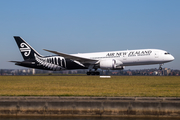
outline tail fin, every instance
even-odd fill
[[[24,59],[24,60],[28,60],[35,59],[34,55],[37,54],[35,55],[42,56],[37,52],[35,51],[37,50],[35,50],[25,41],[20,37],[18,36],[14,36],[14,38],[17,44]]]

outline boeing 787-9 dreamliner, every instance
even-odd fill
[[[46,51],[56,54],[57,55],[51,56],[43,56],[41,55],[19,36],[14,36],[14,38],[24,59],[24,61],[9,61],[15,63],[15,65],[32,68],[38,69],[49,70],[57,71],[62,70],[84,69],[89,69],[89,70],[86,75],[98,75],[101,73],[97,71],[98,67],[99,69],[114,70],[122,70],[127,66],[144,65],[159,64],[159,68],[161,71],[162,67],[161,66],[165,63],[170,62],[174,60],[174,57],[169,53],[163,50],[157,49],[143,49],[133,50],[117,51],[101,52],[87,53],[71,54],[67,54],[55,51],[43,49]]]

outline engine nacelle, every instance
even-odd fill
[[[116,70],[120,70],[124,69],[124,66],[122,66],[123,63],[121,61],[113,59],[107,59],[105,60],[101,60],[99,64],[101,69],[107,69]]]

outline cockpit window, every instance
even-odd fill
[[[171,54],[167,52],[163,54],[167,55],[169,54]]]

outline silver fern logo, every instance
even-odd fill
[[[42,57],[41,57],[37,55],[34,53],[35,59],[37,62],[45,68],[56,71],[61,70],[67,69],[66,68],[66,61],[64,57],[57,56],[53,57],[44,57],[46,58]]]
[[[26,44],[25,43],[21,43],[20,46],[21,47],[20,50],[22,52],[24,52],[24,56],[28,57],[29,56],[31,51],[30,47]]]

